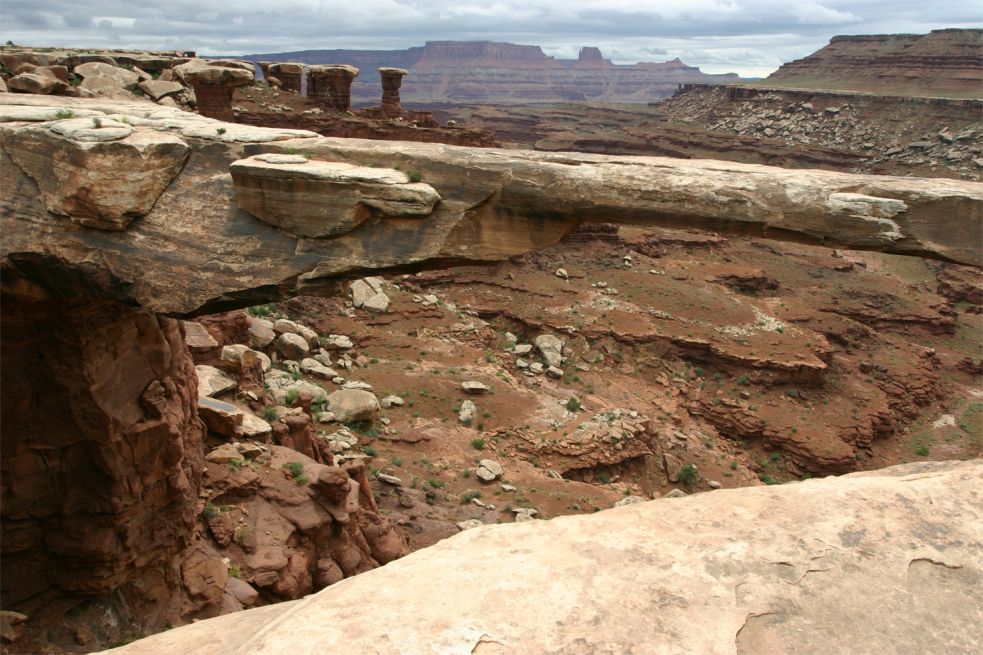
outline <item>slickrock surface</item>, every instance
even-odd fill
[[[747,653],[888,652],[979,652],[983,643],[983,462],[907,464],[874,472],[773,487],[710,492],[691,497],[636,503],[592,515],[473,529],[295,603],[239,613],[166,632],[108,652],[118,654],[169,655],[175,651],[305,655],[341,648],[358,653],[454,654],[479,653]],[[382,621],[366,607],[399,608],[399,622]]]
[[[4,95],[1,105],[50,109],[104,111],[106,119],[132,125],[131,137],[192,151],[180,174],[154,201],[155,186],[136,204],[127,203],[122,213],[135,218],[124,231],[79,229],[59,215],[67,210],[51,196],[37,195],[51,171],[73,164],[59,155],[59,147],[73,149],[83,143],[58,133],[63,121],[3,123],[4,263],[8,278],[34,279],[48,294],[63,295],[86,287],[86,294],[133,300],[154,311],[183,315],[274,298],[288,288],[312,290],[347,271],[466,260],[495,261],[554,243],[582,222],[611,220],[644,225],[707,227],[902,253],[926,254],[979,266],[983,185],[969,182],[848,175],[822,171],[798,171],[718,162],[488,150],[436,145],[319,138],[308,132],[228,124],[151,104],[45,97]],[[244,155],[276,152],[302,154],[313,160],[403,169],[433,188],[442,199],[429,217],[371,219],[332,239],[298,240],[237,208],[230,166]],[[40,163],[32,168],[18,165],[41,132],[48,147],[32,155]],[[40,256],[62,272],[57,284],[44,284],[47,275],[36,271]],[[114,169],[112,159],[92,159],[84,171],[89,177]],[[95,202],[96,215],[116,216],[109,204]]]

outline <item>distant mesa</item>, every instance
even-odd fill
[[[380,80],[375,71],[381,68],[400,68],[410,71],[400,91],[404,102],[446,102],[495,104],[579,101],[612,102],[651,102],[671,96],[679,83],[737,83],[743,81],[735,74],[709,75],[677,59],[666,62],[644,62],[628,65],[619,65],[606,58],[598,47],[588,46],[581,48],[577,59],[559,59],[548,55],[538,46],[486,41],[429,41],[424,46],[400,50],[311,50],[285,53],[244,55],[245,59],[256,61],[302,61],[308,64],[350,64],[366,72],[352,84],[352,102],[358,105],[376,102]]]

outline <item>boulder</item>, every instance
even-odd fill
[[[250,341],[253,348],[261,349],[265,348],[271,344],[277,336],[273,328],[273,323],[265,319],[248,316]]]
[[[493,460],[487,459],[483,459],[479,461],[476,471],[476,475],[482,482],[491,482],[501,477],[503,473],[503,469],[501,465]]]
[[[198,380],[198,392],[199,396],[205,396],[209,397],[216,396],[236,388],[238,383],[221,370],[215,367],[208,365],[197,365],[195,367]]]
[[[546,362],[547,366],[550,366],[559,368],[562,364],[563,342],[555,336],[550,334],[544,334],[537,337],[534,342],[537,349]]]
[[[21,73],[10,78],[7,82],[10,91],[25,93],[44,95],[59,93],[63,93],[70,88],[68,84],[54,77],[38,73]]]
[[[234,405],[205,396],[199,396],[198,413],[210,431],[227,437],[234,438],[240,434],[244,418],[244,412]]]
[[[80,87],[97,93],[126,90],[130,91],[136,88],[140,80],[139,75],[132,71],[106,63],[94,62],[77,65],[73,70],[74,74],[82,78]]]
[[[337,377],[337,373],[332,369],[326,366],[317,360],[312,358],[303,358],[300,363],[300,367],[303,372],[318,377],[329,380]]]
[[[145,94],[149,96],[155,101],[159,101],[165,97],[181,93],[187,90],[184,86],[176,82],[171,81],[149,80],[139,82],[139,87]]]
[[[476,395],[485,394],[490,391],[490,387],[478,381],[463,381],[460,388],[466,393]]]
[[[474,402],[470,400],[465,400],[461,405],[458,417],[461,422],[469,426],[473,422],[477,415],[477,408]]]
[[[285,319],[279,319],[273,325],[273,329],[276,334],[290,333],[298,335],[305,339],[311,348],[316,348],[319,344],[319,336],[313,329],[291,320]]]
[[[291,360],[300,361],[307,357],[309,350],[308,342],[302,336],[287,332],[280,335],[275,342],[275,346],[278,353],[285,358]]]
[[[395,407],[401,407],[405,405],[403,398],[395,395],[390,395],[385,397],[381,401],[381,407],[387,409]]]
[[[380,408],[379,401],[373,393],[359,389],[342,389],[327,396],[327,409],[335,416],[337,421],[341,423],[346,423],[370,421],[376,417]]]

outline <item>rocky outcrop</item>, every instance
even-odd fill
[[[828,45],[807,57],[785,64],[767,78],[768,83],[775,82],[792,86],[853,90],[866,92],[879,91],[928,95],[979,95],[983,82],[983,29],[943,29],[924,34],[834,36]]]
[[[300,63],[287,62],[283,63],[270,63],[267,70],[263,70],[264,76],[274,76],[280,81],[284,90],[290,91],[296,93],[301,93],[302,89],[302,82],[304,74],[304,64]]]
[[[308,84],[308,96],[321,99],[325,109],[341,112],[349,112],[351,105],[351,89],[353,80],[359,75],[359,69],[348,65],[320,65],[316,66],[309,66],[307,70]]]
[[[402,115],[402,109],[399,90],[402,82],[403,77],[407,74],[407,70],[395,68],[380,68],[378,71],[380,75],[383,90],[382,99],[382,113],[388,117],[398,117]]]
[[[972,461],[901,465],[879,471],[778,486],[715,491],[687,497],[640,502],[591,515],[472,529],[302,601],[235,614],[170,631],[109,652],[148,655],[198,651],[303,655],[338,647],[362,653],[453,653],[738,652],[853,652],[859,644],[874,652],[919,653],[943,648],[976,653],[983,645],[979,627],[983,602],[983,511],[978,501],[983,464]],[[462,582],[465,569],[469,580],[496,580],[507,570],[509,598]],[[400,608],[402,620],[398,625],[377,620],[363,608],[379,603]],[[431,589],[447,602],[432,602]]]
[[[237,66],[221,66],[216,62],[211,62],[207,65],[190,62],[181,66],[181,77],[193,87],[199,111],[202,115],[224,121],[233,121],[232,104],[232,94],[236,87],[252,84],[254,77],[253,72]]]

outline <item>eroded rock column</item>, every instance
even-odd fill
[[[224,121],[231,122],[235,120],[232,110],[232,99],[234,88],[251,84],[255,80],[252,72],[238,68],[228,68],[213,66],[205,66],[191,70],[184,73],[186,81],[192,85],[196,97],[198,110],[202,115]]]
[[[320,65],[308,67],[308,96],[316,98],[328,109],[343,112],[349,111],[351,104],[351,86],[354,79],[359,73],[359,69],[348,65]]]
[[[384,68],[378,68],[381,78],[381,82],[383,91],[382,96],[382,111],[385,116],[389,118],[394,118],[402,115],[402,110],[399,90],[401,86],[402,79],[407,73],[405,69],[391,68]]]
[[[5,608],[41,594],[104,596],[119,591],[131,608],[154,606],[164,612],[174,604],[180,578],[180,559],[193,538],[197,492],[202,469],[202,428],[197,416],[195,367],[184,343],[179,321],[111,301],[24,302],[4,296],[2,306],[2,464],[2,600]]]
[[[270,74],[278,79],[281,83],[284,90],[290,91],[296,93],[301,93],[302,85],[302,79],[304,72],[304,64],[296,63],[273,63],[269,68]]]

